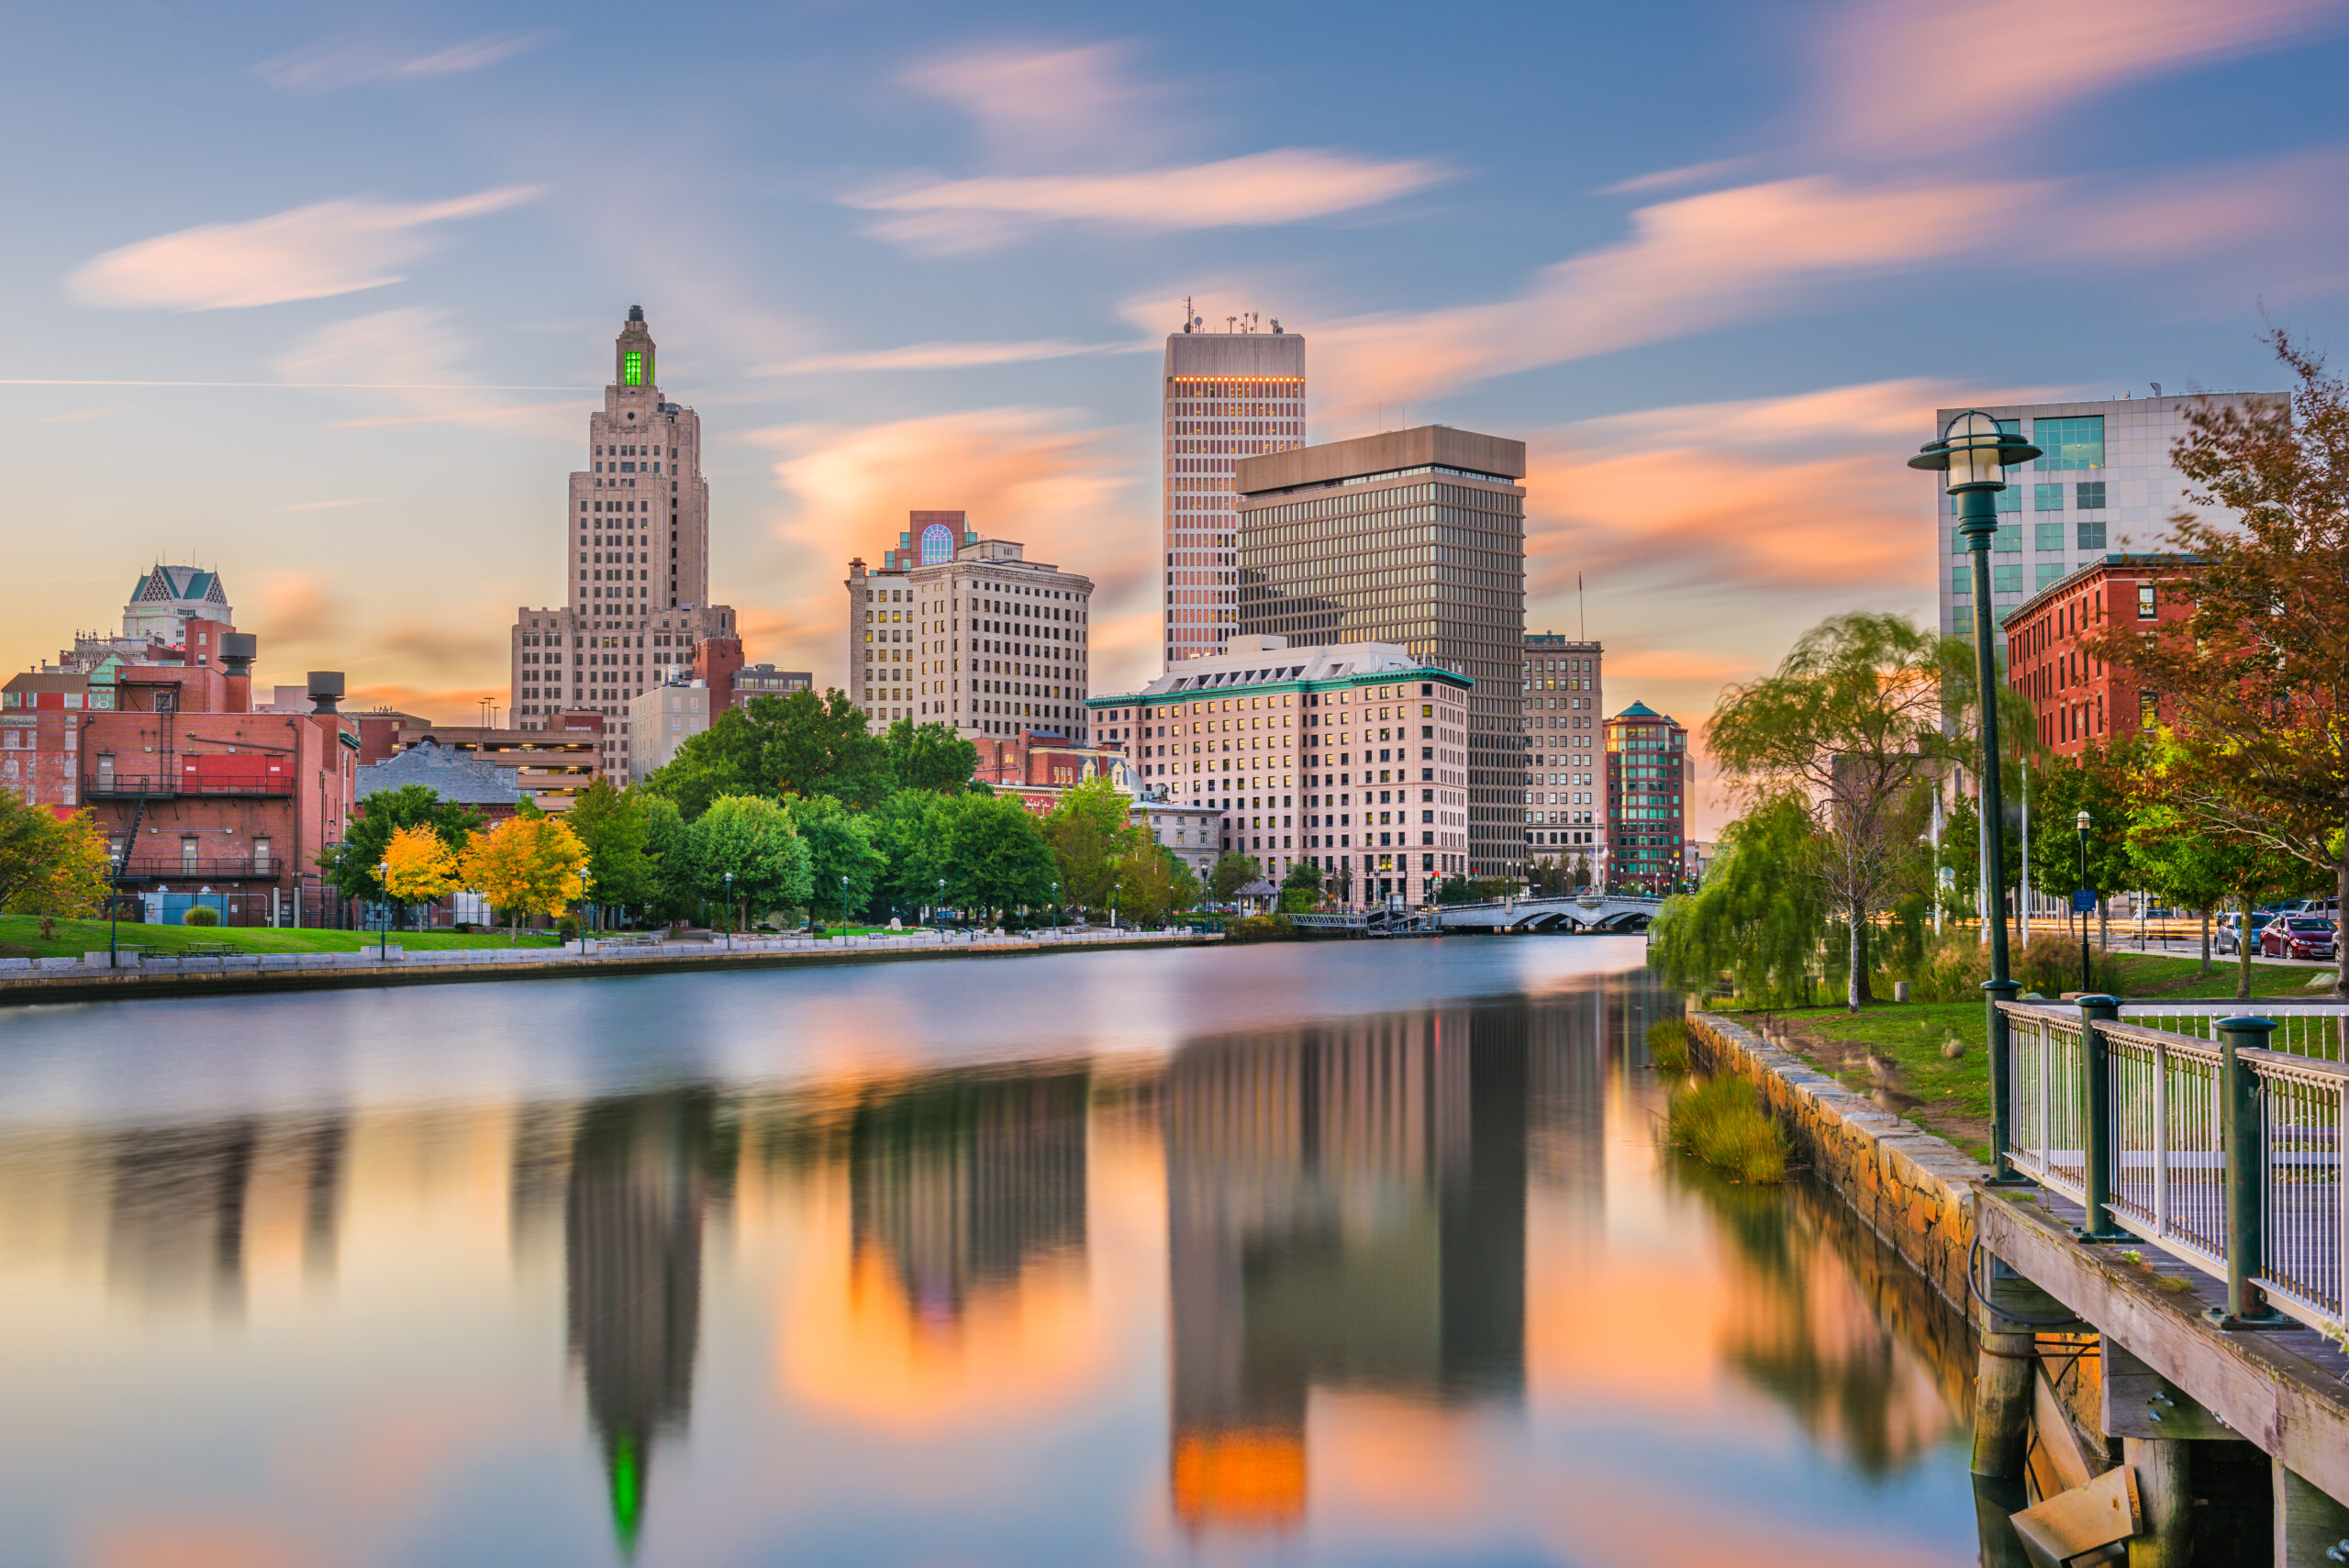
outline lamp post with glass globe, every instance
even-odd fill
[[[727,908],[725,926],[726,946],[730,952],[732,918],[734,910],[731,895],[731,886],[736,874],[729,871],[723,873]]]
[[[592,951],[589,920],[589,898],[591,884],[590,872],[583,866],[577,873],[580,886],[579,928],[582,957],[588,956]]]
[[[2001,677],[1993,639],[1998,630],[1991,600],[1990,549],[1997,531],[1995,495],[2008,485],[2002,470],[2042,456],[2041,450],[1981,410],[1967,410],[1951,418],[1941,439],[1923,447],[1909,466],[1945,473],[1945,490],[1958,501],[1958,532],[1964,536],[1970,557],[1980,742],[1980,847],[1985,900],[1982,914],[1990,936],[1991,977],[1984,984],[1991,1111],[1990,1140],[1994,1184],[2022,1184],[2029,1180],[2014,1173],[2007,1153],[2010,1095],[2006,1019],[1998,1006],[2021,989],[2009,975],[2009,953],[2004,917],[2003,817],[1997,698]]]
[[[844,929],[848,923],[847,905],[849,878],[845,873],[839,877],[841,887],[841,923]]]
[[[938,901],[936,906],[937,922],[943,932],[943,906],[946,895],[946,882],[943,877],[937,880],[938,893]]]
[[[381,960],[388,962],[388,935],[391,925],[391,895],[388,884],[390,868],[387,861],[379,862],[378,870],[379,885],[384,899],[384,912],[379,946],[379,956]]]
[[[2078,887],[2084,891],[2089,890],[2087,860],[2088,851],[2088,833],[2093,820],[2088,811],[2080,810],[2075,817],[2078,841],[2080,874]],[[2084,992],[2092,990],[2087,910],[2083,909],[2079,911],[2081,924],[2081,987]]]

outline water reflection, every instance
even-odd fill
[[[1641,973],[1533,981],[1497,966],[1486,995],[1203,1034],[1163,1051],[925,1062],[904,1040],[824,1031],[804,1062],[762,1078],[685,1070],[654,1084],[305,1106],[238,1118],[139,1118],[135,1086],[107,1121],[0,1128],[0,1322],[20,1348],[46,1329],[52,1358],[0,1350],[0,1374],[40,1403],[91,1410],[56,1449],[7,1451],[0,1498],[54,1562],[121,1562],[102,1521],[172,1503],[199,1473],[296,1562],[844,1562],[1542,1561],[1660,1564],[1710,1555],[1803,1562],[1970,1560],[1960,1436],[1968,1362],[1957,1320],[1828,1197],[1721,1186],[1657,1149],[1643,1026],[1677,1004]],[[380,1500],[384,1424],[443,1434],[436,1461],[402,1460],[409,1501]],[[142,1385],[136,1427],[110,1387],[134,1363]],[[150,1338],[159,1318],[210,1325],[211,1340]],[[1454,963],[1523,949],[1451,944]],[[340,1463],[367,1499],[315,1478]],[[667,1015],[650,989],[636,1018],[650,1029]],[[346,1456],[287,1467],[291,1448]],[[90,1292],[136,1313],[87,1313]]]

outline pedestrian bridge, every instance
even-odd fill
[[[1406,936],[1440,934],[1445,931],[1632,932],[1645,929],[1663,901],[1652,898],[1587,894],[1573,895],[1506,899],[1415,910],[1375,910],[1290,916],[1293,925],[1303,930],[1332,935]]]
[[[1509,899],[1439,906],[1425,916],[1442,930],[1631,932],[1646,929],[1664,902],[1657,898],[1585,892],[1579,895]]]

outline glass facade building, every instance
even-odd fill
[[[1241,636],[1278,636],[1296,648],[1375,642],[1402,646],[1418,663],[1469,677],[1465,757],[1468,875],[1519,875],[1526,853],[1526,751],[1523,728],[1524,443],[1441,426],[1427,426],[1241,461],[1239,468],[1237,628]]]

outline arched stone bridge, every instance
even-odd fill
[[[1661,899],[1629,895],[1586,894],[1548,897],[1531,897],[1441,906],[1426,917],[1445,930],[1572,930],[1620,933],[1645,930],[1661,906]]]

